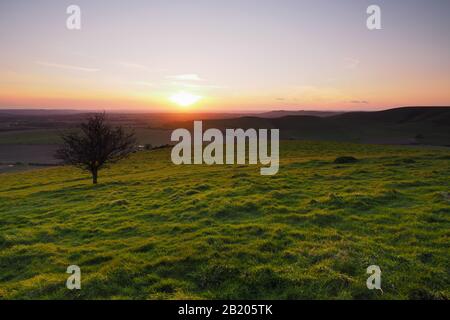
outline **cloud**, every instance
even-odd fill
[[[174,75],[165,77],[168,79],[171,79],[185,81],[203,81],[205,80],[201,78],[196,74],[182,74],[178,75]]]
[[[97,72],[101,70],[97,68],[93,68],[78,66],[70,65],[54,63],[38,61],[37,60],[36,64],[47,67],[57,68],[62,69],[75,71],[90,72]]]
[[[284,93],[284,95],[280,94],[279,96],[290,100],[297,101],[302,101],[302,103],[330,103],[338,101],[345,101],[350,98],[343,92],[337,88],[329,86],[302,85],[298,86],[290,87],[289,92]]]
[[[360,60],[353,58],[346,58],[345,61],[345,68],[348,69],[353,69],[351,70],[358,68],[360,64]]]
[[[197,84],[178,82],[172,82],[171,85],[177,86],[181,86],[187,88],[196,88],[215,89],[220,89],[227,88],[224,86],[215,85],[201,84]]]
[[[151,82],[141,81],[137,81],[135,82],[134,83],[134,84],[144,86],[154,87],[154,84],[150,83]]]
[[[351,102],[349,103],[356,104],[366,104],[370,103],[366,100],[352,100],[348,102]]]
[[[151,70],[148,66],[136,63],[130,62],[122,61],[117,63],[119,66],[127,68],[143,70],[149,71]]]

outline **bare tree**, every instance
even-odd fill
[[[64,163],[76,166],[91,173],[93,184],[97,184],[98,171],[109,164],[114,163],[125,157],[134,151],[135,141],[134,133],[126,133],[122,127],[113,127],[106,123],[105,114],[95,114],[86,120],[88,122],[81,123],[79,132],[73,132],[62,134],[63,145],[56,153],[55,158],[63,160]]]

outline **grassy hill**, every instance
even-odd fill
[[[278,128],[283,139],[331,141],[342,141],[363,143],[396,144],[409,145],[413,144],[426,145],[449,145],[450,137],[450,107],[405,107],[373,112],[351,112],[323,117],[312,115],[290,115],[277,118],[245,117],[230,119],[215,119],[204,121],[204,128]],[[172,127],[192,128],[192,122],[172,123]]]
[[[338,143],[289,141],[281,144],[281,164],[279,174],[269,177],[260,175],[256,166],[176,166],[170,163],[170,149],[141,152],[101,173],[98,186],[92,186],[88,176],[70,167],[55,168],[1,175],[0,194],[0,298],[39,298],[85,299],[112,298],[166,299],[185,298],[321,299],[325,298],[362,299],[450,299],[450,194],[450,151],[442,149],[377,146]],[[366,268],[373,264],[381,266],[383,293],[366,289]],[[70,291],[65,288],[66,268],[74,263],[82,269],[82,290]],[[350,164],[334,164],[337,156],[354,156],[360,161]]]

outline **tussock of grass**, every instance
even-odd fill
[[[337,157],[334,161],[335,164],[341,164],[354,163],[358,161],[355,157],[351,156],[340,156],[342,157]]]

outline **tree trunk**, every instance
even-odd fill
[[[95,169],[93,170],[92,171],[92,180],[93,184],[97,184],[98,171],[99,170]]]

